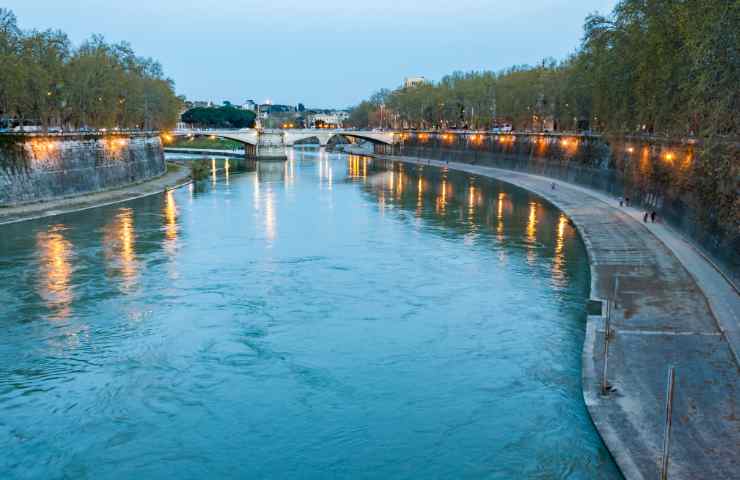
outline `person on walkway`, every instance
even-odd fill
[[[653,210],[650,215],[652,223],[655,223],[656,215],[656,211]]]
[[[647,223],[648,221],[648,217],[649,215],[647,211],[645,211],[643,218],[644,223]]]
[[[625,197],[625,204],[628,208],[630,205],[630,201],[629,197]]]
[[[624,203],[624,200],[622,196],[621,195],[618,199],[619,203],[619,206],[622,207]]]
[[[556,189],[556,186],[555,182],[552,182],[551,185],[551,189],[554,190]]]

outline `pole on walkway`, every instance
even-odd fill
[[[604,340],[604,347],[603,364],[601,388],[602,395],[605,396],[609,394],[611,388],[608,382],[608,363],[609,345],[612,335],[611,323],[612,319],[612,315],[617,306],[617,298],[619,286],[619,277],[618,274],[615,278],[613,296],[610,302],[608,299],[606,305],[607,309],[605,321]]]
[[[616,308],[618,304],[617,302],[617,298],[619,286],[619,279],[620,279],[619,275],[615,275],[615,281],[613,295],[613,301],[615,308]]]
[[[670,449],[670,440],[672,428],[672,414],[675,379],[675,369],[672,365],[668,370],[667,388],[666,397],[665,429],[664,433],[663,452],[661,465],[660,480],[668,480],[669,457]]]
[[[606,397],[609,394],[610,388],[607,375],[608,369],[608,355],[610,331],[610,323],[612,308],[612,302],[607,300],[606,308],[607,308],[605,323],[604,337],[603,356],[602,383],[601,381],[601,394]]]

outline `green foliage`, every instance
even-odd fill
[[[694,136],[737,136],[740,96],[740,2],[724,0],[663,0],[659,1],[621,0],[610,15],[590,15],[585,21],[583,43],[575,54],[559,62],[549,59],[536,66],[516,66],[500,72],[456,72],[433,84],[380,92],[353,110],[350,120],[354,126],[432,127],[463,126],[486,129],[497,119],[512,122],[517,129],[540,129],[573,130],[579,127],[615,134],[648,134],[673,137]]]
[[[165,129],[175,125],[183,101],[175,95],[173,82],[164,77],[161,66],[152,59],[137,57],[128,43],[109,44],[101,36],[94,36],[75,50],[64,32],[50,30],[25,32],[19,29],[12,11],[0,8],[0,116],[10,117],[20,122],[28,120],[46,127],[53,126],[75,127]]]
[[[199,181],[204,179],[208,177],[210,172],[210,168],[207,160],[195,160],[190,163],[191,173],[191,178],[195,181]]]
[[[256,115],[253,111],[237,109],[228,104],[221,107],[211,108],[194,108],[187,111],[182,115],[182,121],[203,128],[249,128],[254,126]]]

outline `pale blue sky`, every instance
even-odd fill
[[[248,98],[319,107],[344,107],[356,103],[381,87],[396,88],[404,77],[420,75],[435,80],[454,70],[500,69],[515,64],[534,63],[545,57],[563,58],[581,42],[583,18],[590,12],[609,13],[617,0],[446,0],[407,1],[307,0],[222,0],[218,2],[207,0],[4,0],[2,5],[15,11],[22,28],[57,28],[66,31],[76,44],[94,33],[101,33],[110,41],[129,40],[138,54],[158,59],[181,93],[192,99],[241,102]]]

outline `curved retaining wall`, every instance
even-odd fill
[[[88,134],[28,135],[0,135],[0,206],[9,206],[55,199],[102,191],[136,183],[162,175],[166,169],[161,141],[157,134]]]
[[[630,197],[633,205],[656,211],[659,217],[691,239],[714,261],[736,287],[740,285],[740,218],[721,222],[714,218],[718,207],[694,198],[690,184],[697,173],[695,169],[696,145],[625,139],[609,143],[601,137],[528,134],[507,135],[453,134],[422,134],[404,134],[402,144],[389,147],[377,144],[375,152],[381,154],[392,154],[488,166],[550,177],[619,196]],[[735,174],[740,175],[740,164],[738,164]],[[694,206],[701,205],[701,212]]]

